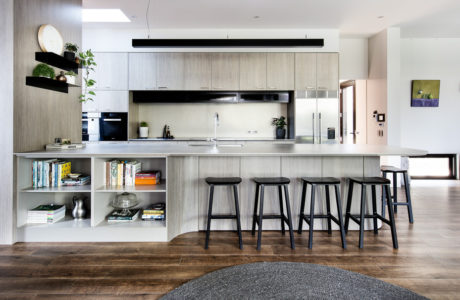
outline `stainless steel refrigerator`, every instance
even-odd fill
[[[339,106],[338,91],[334,90],[304,90],[302,91],[295,91],[294,110],[294,130],[297,143],[326,144],[333,144],[339,142]]]

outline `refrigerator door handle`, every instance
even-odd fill
[[[313,129],[312,127],[313,131],[312,133],[313,139],[313,144],[315,144],[315,134],[316,136],[315,127],[315,113],[312,113],[312,121]]]
[[[321,145],[322,141],[322,134],[321,130],[322,128],[322,124],[321,113],[319,113],[319,121],[318,119],[319,125],[319,142]]]

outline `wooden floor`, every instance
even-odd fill
[[[391,283],[405,287],[433,299],[460,299],[460,181],[428,182],[414,182],[412,189],[414,207],[415,225],[409,225],[406,211],[403,207],[397,215],[397,227],[400,249],[395,251],[392,247],[390,233],[387,227],[376,236],[371,232],[366,232],[364,249],[358,250],[358,232],[350,232],[347,237],[348,250],[341,250],[339,234],[334,231],[331,237],[325,232],[315,232],[313,251],[307,249],[307,234],[295,235],[297,249],[293,251],[289,247],[289,235],[283,236],[278,232],[264,232],[262,251],[255,251],[256,239],[248,232],[244,232],[244,250],[238,250],[236,233],[228,232],[211,234],[210,250],[203,250],[204,232],[185,234],[168,243],[19,243],[12,246],[0,246],[0,298],[23,299],[81,299],[86,298],[119,299],[154,299],[189,280],[218,269],[234,265],[262,261],[287,261],[312,263],[332,266],[372,276]]]

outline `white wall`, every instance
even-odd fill
[[[107,30],[101,29],[87,28],[83,27],[83,40],[82,45],[84,49],[90,48],[94,51],[102,52],[106,51],[123,52],[169,52],[167,51],[180,52],[199,51],[204,52],[208,51],[231,52],[258,52],[262,51],[271,52],[339,52],[339,30],[335,29],[285,29],[256,30],[254,29],[197,29],[193,30],[187,29],[151,30],[151,38],[228,38],[259,38],[305,38],[305,34],[309,38],[323,38],[325,44],[323,48],[274,48],[261,50],[261,48],[217,48],[191,48],[171,49],[133,48],[131,45],[133,38],[147,38],[145,29],[129,30],[112,28]]]
[[[339,63],[339,80],[346,80],[367,79],[368,75],[368,38],[340,38]]]
[[[401,72],[400,99],[399,97],[401,116],[401,146],[427,150],[431,153],[460,153],[460,140],[459,136],[460,126],[460,38],[450,39],[401,39]],[[411,87],[411,80],[418,79],[440,79],[440,96],[439,107],[435,108],[423,107],[410,107]]]
[[[388,94],[387,103],[387,112],[386,117],[387,135],[388,133],[387,141],[388,145],[395,146],[400,146],[401,142],[401,122],[400,97],[399,99],[400,91],[400,74],[401,70],[400,67],[401,63],[400,54],[400,29],[392,27],[387,29],[387,96]]]
[[[13,37],[13,0],[2,0],[0,3],[0,55],[3,59],[2,66],[0,69],[0,84],[2,116],[0,119],[0,128],[2,128],[2,132],[0,140],[0,164],[1,168],[0,177],[0,244],[11,244],[13,240],[13,176],[13,102],[13,46],[14,42]]]

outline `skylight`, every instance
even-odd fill
[[[82,21],[85,22],[131,22],[129,18],[119,9],[83,9],[82,12]]]

